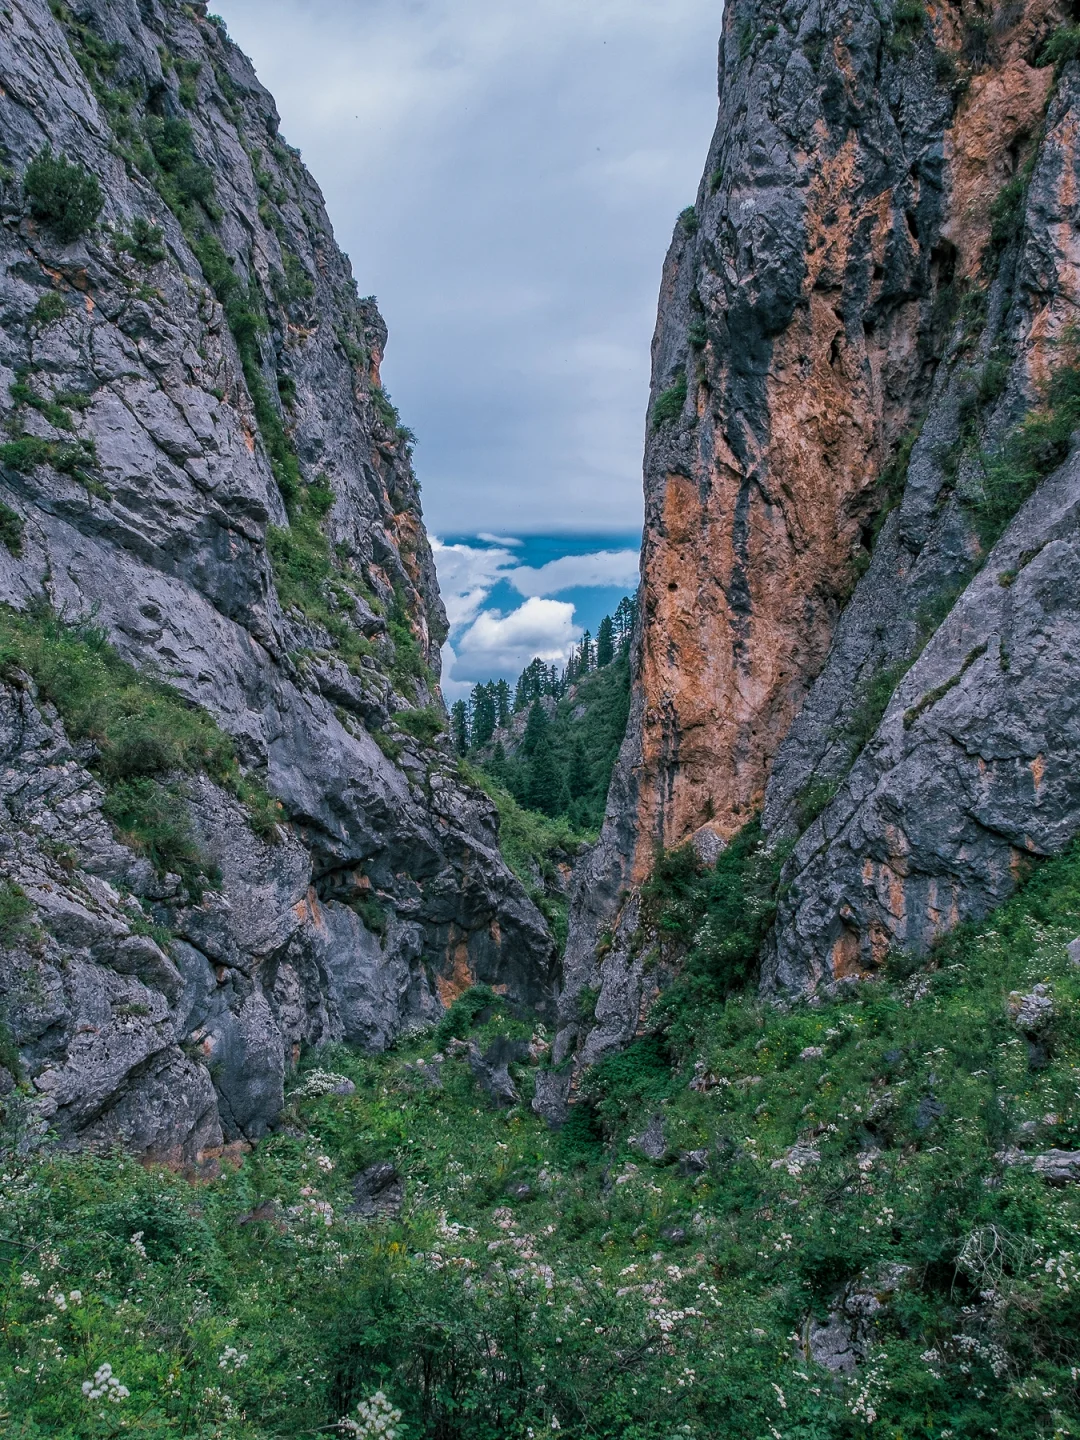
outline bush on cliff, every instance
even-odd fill
[[[98,179],[79,164],[68,161],[63,155],[55,155],[47,144],[29,164],[24,175],[23,185],[31,214],[54,233],[63,243],[71,243],[87,232],[96,221],[104,205],[104,198]]]

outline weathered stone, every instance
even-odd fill
[[[404,1201],[404,1182],[391,1162],[378,1162],[357,1175],[352,1181],[353,1203],[345,1212],[362,1218],[395,1218],[400,1215]]]
[[[468,1054],[471,1071],[482,1088],[498,1106],[509,1106],[517,1103],[520,1097],[509,1073],[509,1064],[521,1063],[528,1059],[528,1047],[525,1042],[498,1035],[483,1053],[475,1043],[470,1042]]]
[[[1042,484],[987,556],[965,503],[979,493],[976,465],[950,469],[971,418],[973,378],[989,360],[1010,357],[1004,390],[978,416],[979,444],[990,452],[1040,396],[1080,298],[1080,164],[1072,137],[1080,80],[1070,66],[1054,81],[1034,62],[1045,11],[1033,0],[1014,9],[960,104],[937,72],[930,40],[899,54],[870,0],[856,0],[828,18],[835,44],[811,54],[820,12],[800,0],[776,35],[745,54],[729,7],[720,57],[720,116],[692,223],[680,222],[665,266],[653,356],[653,420],[647,436],[642,574],[629,729],[614,775],[601,839],[576,873],[553,1059],[584,1067],[631,1040],[663,979],[644,965],[636,895],[657,847],[691,842],[706,856],[760,811],[768,841],[799,840],[783,872],[776,926],[762,957],[762,983],[772,993],[854,982],[898,949],[919,956],[958,921],[981,918],[1011,893],[1028,857],[1057,853],[1080,828],[1077,509],[1080,461],[1071,460]],[[992,202],[1016,149],[1038,134],[1018,239],[982,274]],[[975,342],[952,329],[941,297],[970,282],[987,289],[986,324]],[[900,502],[886,519],[877,477],[899,454]],[[957,13],[938,7],[932,20],[937,45],[958,45]],[[600,990],[593,1017],[580,1016],[582,991]]]
[[[664,1116],[660,1113],[655,1113],[650,1119],[645,1129],[637,1135],[631,1137],[629,1142],[638,1153],[654,1163],[659,1163],[665,1160],[669,1154],[665,1131]]]
[[[708,1149],[698,1149],[680,1152],[679,1159],[680,1172],[685,1176],[702,1175],[708,1171],[710,1164],[710,1157]]]
[[[13,180],[0,200],[0,421],[54,444],[93,443],[89,488],[50,464],[0,473],[4,501],[24,522],[21,556],[0,547],[0,601],[19,609],[44,599],[72,620],[92,617],[127,661],[166,680],[234,737],[243,765],[284,802],[286,816],[271,844],[255,837],[242,807],[204,779],[188,781],[193,830],[223,879],[198,905],[185,904],[178,885],[117,841],[103,815],[91,747],[75,748],[28,688],[0,689],[0,863],[31,899],[44,946],[0,954],[0,990],[39,1107],[67,1144],[119,1144],[189,1164],[204,1150],[255,1139],[277,1120],[286,1072],[301,1045],[343,1039],[375,1049],[438,1017],[465,985],[486,981],[546,1013],[556,957],[547,925],[498,852],[496,812],[487,797],[464,786],[444,741],[425,748],[401,731],[399,764],[390,760],[365,727],[393,728],[395,712],[440,701],[429,679],[396,680],[386,617],[394,609],[406,619],[421,657],[435,672],[446,627],[406,438],[389,423],[378,386],[387,330],[372,300],[360,300],[313,180],[279,137],[276,109],[241,52],[187,6],[104,0],[78,14],[117,56],[115,82],[189,123],[195,160],[213,172],[216,209],[213,227],[242,286],[253,286],[268,323],[258,356],[265,403],[277,404],[305,485],[322,480],[334,491],[325,536],[357,593],[334,605],[372,651],[349,668],[334,637],[313,618],[279,603],[267,540],[289,521],[227,320],[176,218],[123,152],[49,0],[18,0],[5,12],[0,57],[0,130]],[[67,246],[23,210],[18,176],[46,140],[98,176],[106,200],[100,227]],[[89,397],[64,430],[8,393],[18,371],[43,400],[65,390]],[[161,227],[166,259],[146,267],[117,243],[138,217]],[[136,895],[180,938],[165,953],[120,895]],[[170,53],[201,65],[197,106],[181,107]],[[30,318],[46,293],[64,302],[62,318],[41,325]]]

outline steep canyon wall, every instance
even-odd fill
[[[720,47],[720,116],[696,202],[679,220],[662,281],[645,456],[646,517],[633,711],[599,844],[584,865],[574,899],[556,1060],[589,1063],[634,1035],[663,976],[649,967],[640,939],[637,891],[658,850],[692,841],[707,861],[749,820],[761,814],[769,843],[798,841],[782,875],[779,917],[764,957],[764,983],[794,989],[874,970],[894,948],[922,953],[959,919],[984,914],[1014,886],[1028,859],[1060,849],[1080,826],[1076,766],[1075,466],[1067,460],[1001,534],[987,490],[1029,411],[1053,418],[1053,377],[1073,370],[1077,275],[1076,68],[1060,38],[1069,17],[1055,4],[1009,6],[830,4],[728,6]],[[566,1065],[547,1084],[538,1104],[558,1114],[572,1081]],[[1058,466],[1069,446],[1059,447],[1039,474]]]
[[[472,980],[487,980],[544,1009],[555,953],[545,922],[499,855],[493,806],[461,782],[441,728],[436,666],[446,628],[405,431],[379,384],[386,330],[372,299],[360,299],[314,181],[280,136],[274,103],[204,5],[161,0],[12,0],[0,12],[0,401],[6,546],[0,549],[0,600],[20,614],[91,623],[140,674],[155,677],[210,714],[231,739],[244,772],[283,804],[278,826],[255,835],[241,801],[203,774],[169,781],[213,880],[200,899],[109,821],[94,732],[70,737],[50,699],[8,655],[0,697],[0,864],[6,896],[31,909],[0,950],[1,1089],[21,1078],[32,1097],[27,1124],[54,1128],[66,1143],[122,1144],[158,1156],[192,1161],[262,1134],[281,1109],[284,1075],[303,1044],[342,1038],[379,1049],[410,1025],[428,1022]],[[30,193],[26,170],[47,145],[97,180],[103,205],[95,223],[73,238]]]

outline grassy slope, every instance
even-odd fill
[[[294,1128],[262,1144],[236,1172],[202,1185],[119,1158],[7,1159],[0,1188],[0,1413],[10,1437],[114,1435],[120,1423],[143,1436],[297,1437],[329,1425],[380,1385],[405,1413],[405,1435],[478,1439],[549,1434],[659,1440],[680,1436],[813,1440],[829,1437],[1048,1437],[1080,1433],[1080,1199],[1077,1186],[1056,1187],[994,1159],[1025,1120],[1039,1123],[1036,1149],[1079,1146],[1080,979],[1064,948],[1080,930],[1080,852],[1051,863],[988,926],[950,942],[930,969],[862,986],[842,1000],[780,1012],[740,997],[700,1010],[695,1033],[649,1037],[593,1075],[590,1096],[560,1136],[549,1133],[527,1110],[532,1069],[517,1072],[524,1103],[499,1113],[481,1096],[449,1037],[471,1023],[461,1010],[438,1033],[381,1059],[335,1050],[309,1059],[355,1080],[356,1094],[293,1100]],[[792,1337],[852,1277],[891,1263],[907,1266],[905,1286],[877,1322],[870,1359],[855,1379],[834,1381],[799,1354]],[[348,1219],[349,1176],[387,1158],[407,1177],[404,1218],[376,1224]],[[1049,982],[1056,1007],[1047,1066],[1035,1070],[1006,1010],[1009,991]],[[627,1140],[659,1109],[674,1149],[711,1148],[711,1172],[698,1180],[636,1158]],[[85,1401],[79,1386],[107,1361],[132,1394],[117,1405]],[[529,1034],[528,1025],[487,1008],[472,1038]],[[412,1063],[442,1046],[444,1089],[427,1089]],[[820,1163],[781,1163],[794,1140],[813,1134]],[[696,1060],[723,1081],[706,1094],[688,1089]],[[507,1186],[524,1181],[532,1196],[514,1200]]]

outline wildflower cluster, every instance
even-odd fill
[[[399,1440],[401,1432],[398,1428],[402,1419],[402,1412],[391,1404],[384,1392],[380,1390],[372,1395],[369,1400],[361,1401],[357,1407],[358,1419],[342,1418],[338,1427],[343,1434],[353,1436],[360,1440]]]
[[[84,1381],[81,1388],[83,1394],[88,1400],[95,1401],[104,1397],[112,1403],[120,1403],[130,1397],[130,1391],[113,1373],[111,1364],[103,1363],[96,1371],[92,1380]]]

